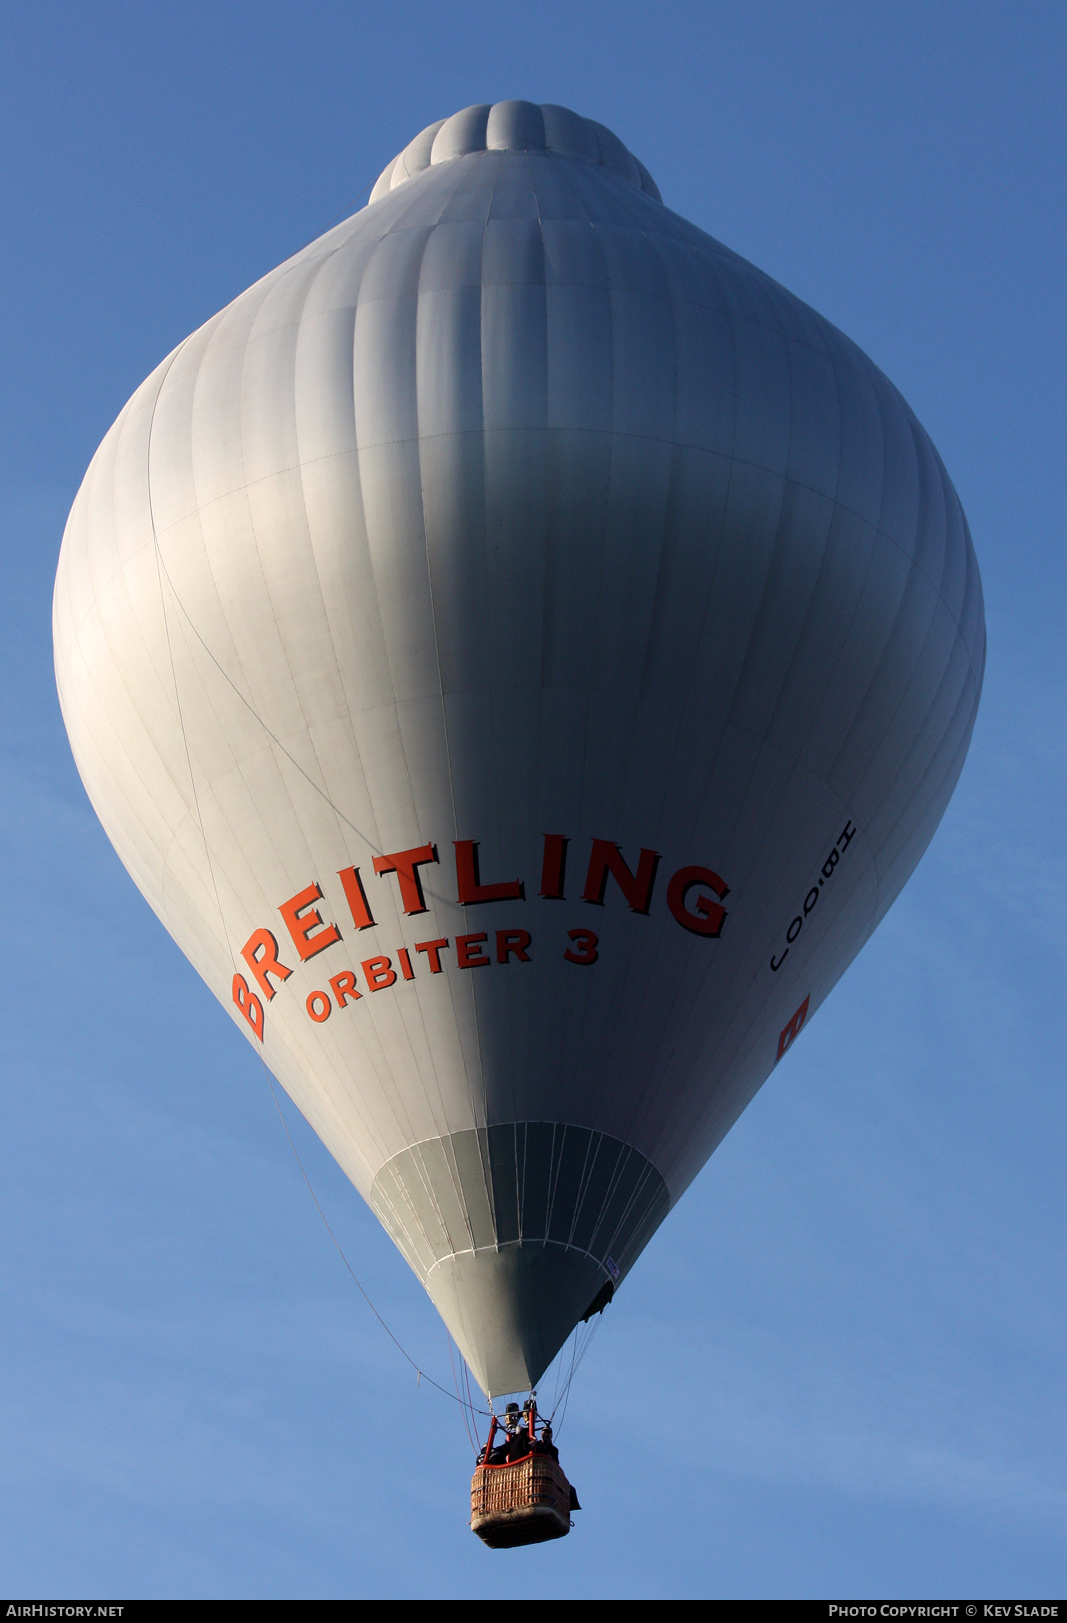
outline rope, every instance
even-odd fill
[[[477,1458],[479,1451],[477,1440],[477,1424],[475,1420],[473,1435],[468,1420],[467,1405],[460,1392],[460,1387],[452,1350],[452,1339],[446,1325],[446,1336],[457,1399],[461,1403],[465,1428],[471,1447]],[[471,1419],[473,1419],[473,1405],[471,1405]],[[466,1364],[463,1360],[464,1371],[466,1372]]]
[[[558,1383],[554,1397],[553,1408],[548,1422],[557,1433],[561,1430],[565,1420],[572,1383],[593,1339],[599,1328],[603,1318],[602,1312],[593,1323],[576,1327],[572,1337],[570,1367],[561,1388]],[[555,1417],[562,1404],[562,1410],[558,1426],[554,1426]]]
[[[474,1428],[475,1437],[477,1437],[477,1423],[474,1418],[475,1414],[475,1407],[470,1388],[470,1376],[469,1369],[464,1358],[463,1363],[464,1380],[465,1384],[467,1401],[470,1411]],[[486,1411],[479,1411],[478,1412],[483,1413]]]
[[[346,1269],[373,1314],[403,1357],[417,1373],[419,1388],[422,1379],[451,1400],[462,1404],[462,1399],[435,1381],[412,1359],[378,1311],[350,1264],[328,1221],[306,1172],[283,1114],[271,1074],[261,1054],[261,1063],[277,1111],[299,1169],[324,1226]],[[487,1416],[488,1411],[477,1411]]]

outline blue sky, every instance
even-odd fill
[[[0,936],[0,1434],[0,1587],[22,1596],[1044,1596],[1062,1589],[1067,1540],[1063,1029],[1067,661],[1065,657],[1063,207],[1067,12],[1048,3],[497,4],[44,4],[3,8],[0,183],[5,231],[0,418],[2,932]],[[986,585],[990,664],[970,758],[941,830],[894,911],[658,1235],[604,1319],[577,1378],[560,1442],[585,1508],[561,1545],[488,1553],[466,1529],[470,1451],[456,1405],[416,1382],[350,1283],[306,1191],[257,1060],[147,910],[95,822],[66,745],[51,672],[50,595],[64,519],[91,454],[130,393],[176,341],[363,197],[382,167],[422,126],[469,103],[513,96],[564,103],[609,125],[649,167],[669,204],[777,277],[857,340],[902,390],[937,443],[967,509]],[[451,1384],[445,1333],[413,1275],[290,1106],[289,1127],[331,1223],[379,1309],[422,1368]]]

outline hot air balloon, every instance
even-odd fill
[[[646,168],[605,127],[560,107],[513,101],[470,107],[423,130],[383,172],[366,207],[265,276],[177,347],[134,394],[94,456],[66,525],[53,603],[56,672],[63,713],[82,781],[117,852],[156,913],[386,1227],[490,1397],[531,1389],[578,1321],[617,1289],[656,1230],[883,917],[931,840],[963,766],[981,689],[985,640],[980,577],[960,501],[929,438],[895,388],[856,346],[794,295],[665,206]]]

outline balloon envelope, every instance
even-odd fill
[[[54,597],[56,669],[63,714],[86,789],[116,849],[149,903],[372,1207],[424,1283],[486,1392],[533,1384],[592,1301],[614,1287],[888,909],[930,840],[960,774],[978,703],[985,651],[980,579],[960,502],[928,437],[895,389],[849,339],[766,276],[665,207],[648,173],[610,132],[563,109],[515,102],[467,109],[425,131],[386,169],[365,209],[278,267],[182,343],[139,388],[97,451],[67,522]]]

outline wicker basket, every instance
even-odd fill
[[[513,1547],[565,1536],[570,1531],[571,1487],[559,1464],[549,1456],[533,1454],[513,1464],[477,1466],[471,1485],[471,1528],[486,1544],[494,1548]]]

